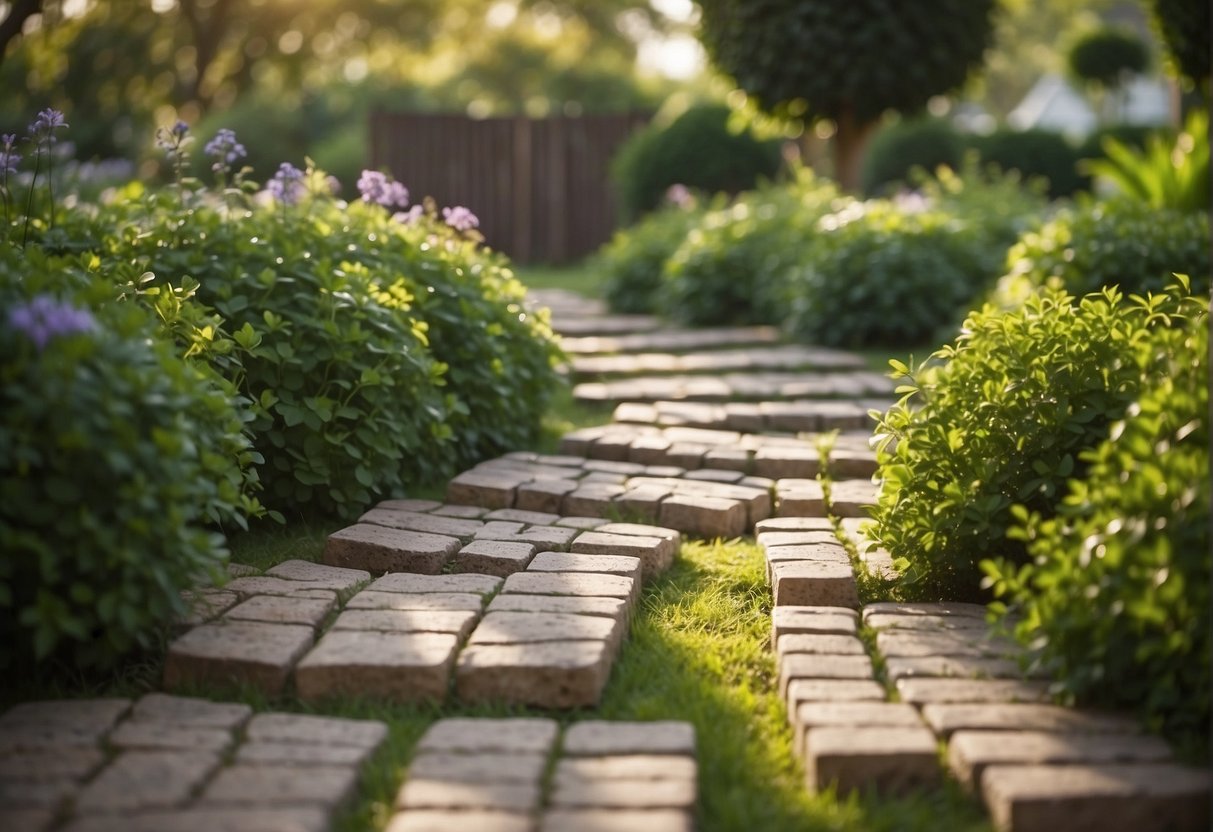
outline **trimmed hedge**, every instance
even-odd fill
[[[941,165],[957,171],[961,168],[967,141],[946,119],[921,118],[900,121],[880,131],[873,139],[865,156],[861,179],[863,192],[869,195],[877,195],[898,184],[905,185],[913,181],[913,172],[917,167],[931,174]]]

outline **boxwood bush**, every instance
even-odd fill
[[[204,364],[183,359],[171,343],[157,337],[156,323],[140,304],[112,300],[111,276],[99,274],[92,256],[70,262],[46,257],[32,246],[22,255],[13,245],[0,259],[0,415],[0,657],[0,664],[61,657],[77,668],[108,664],[137,646],[146,646],[183,605],[178,591],[221,569],[227,554],[220,528],[245,525],[245,516],[261,514],[252,466],[260,461],[245,432],[249,403]]]
[[[1210,232],[1208,214],[1153,208],[1141,202],[1125,199],[1106,202],[1084,201],[1061,212],[1033,230],[1026,231],[1008,253],[1007,273],[998,283],[993,302],[1008,308],[1022,302],[1028,293],[1044,285],[1058,286],[1074,295],[1083,295],[1108,286],[1117,286],[1128,295],[1162,290],[1177,272],[1192,275],[1193,292],[1208,292],[1210,269]]]
[[[607,302],[614,311],[625,313],[653,313],[659,311],[657,303],[665,263],[684,242],[690,230],[702,220],[704,210],[696,204],[683,206],[671,205],[651,212],[629,227],[621,229],[596,254],[592,267],[602,275]]]
[[[981,596],[979,562],[987,557],[1018,565],[1029,560],[1023,542],[1008,538],[1016,503],[1048,520],[1054,516],[1067,480],[1083,474],[1082,452],[1105,440],[1110,425],[1122,417],[1151,371],[1153,330],[1169,325],[1169,317],[1189,315],[1193,302],[1179,291],[1147,300],[1129,299],[1113,288],[1077,301],[1060,290],[1046,289],[1012,312],[1000,312],[989,306],[968,316],[957,340],[933,354],[934,365],[911,368],[891,361],[905,380],[902,400],[881,417],[877,428],[880,492],[869,534],[897,559],[902,573],[901,591],[908,597],[954,600]]]
[[[1060,133],[1037,128],[1026,130],[1001,129],[987,135],[973,137],[971,143],[978,153],[983,163],[995,165],[1004,171],[1018,171],[1024,179],[1036,176],[1045,178],[1048,182],[1048,194],[1054,198],[1070,196],[1086,187],[1087,181],[1078,171],[1079,152]]]
[[[1016,630],[1068,699],[1135,710],[1174,738],[1207,742],[1210,724],[1210,513],[1207,306],[1194,300],[1188,316],[1152,329],[1147,344],[1152,360],[1147,383],[1122,420],[1112,425],[1109,438],[1081,457],[1087,468],[1085,476],[1071,480],[1056,517],[1020,508],[1009,533],[1026,544],[1030,562],[996,561],[983,564],[995,593],[1024,617]]]
[[[932,173],[941,165],[957,170],[961,167],[966,145],[965,139],[946,119],[918,118],[900,121],[881,130],[873,139],[864,159],[862,174],[862,190],[869,195],[876,195],[897,184],[909,184],[913,181],[912,172],[916,167]]]

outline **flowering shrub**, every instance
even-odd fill
[[[10,245],[0,257],[0,347],[0,589],[0,664],[59,656],[79,666],[108,663],[135,646],[146,645],[182,605],[178,592],[222,565],[227,550],[213,526],[244,525],[244,515],[264,512],[251,493],[257,482],[250,466],[259,461],[246,436],[247,401],[204,365],[181,359],[171,344],[156,338],[152,317],[138,304],[112,302],[108,284],[83,268],[29,249],[23,257]]]
[[[701,221],[704,212],[695,201],[671,205],[648,213],[634,225],[618,230],[596,256],[594,268],[603,275],[605,296],[612,310],[627,313],[651,313],[657,311],[657,297],[666,260],[684,243],[689,231]]]

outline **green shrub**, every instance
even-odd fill
[[[905,346],[921,343],[935,335],[945,325],[956,322],[974,297],[983,292],[998,273],[1002,254],[979,227],[944,212],[929,209],[907,210],[887,200],[854,203],[817,221],[813,244],[802,264],[792,269],[788,278],[789,296],[785,326],[797,339],[812,343],[857,347],[878,344]]]
[[[1048,194],[1054,198],[1069,196],[1085,187],[1086,182],[1077,169],[1078,153],[1060,133],[1039,129],[1019,130],[1001,129],[988,135],[974,137],[972,142],[983,163],[996,165],[1004,171],[1018,171],[1025,180],[1036,175],[1048,180]]]
[[[884,129],[875,136],[865,156],[862,174],[862,190],[871,196],[897,183],[911,183],[911,171],[918,167],[930,173],[942,165],[956,170],[960,168],[965,149],[965,141],[949,122],[943,119],[921,118],[898,122]]]
[[[1007,273],[995,288],[994,303],[1006,307],[1018,305],[1028,293],[1044,285],[1056,285],[1075,295],[1082,295],[1115,285],[1128,295],[1160,290],[1170,282],[1173,272],[1193,275],[1194,292],[1208,292],[1210,268],[1210,230],[1207,215],[1153,208],[1143,203],[1121,200],[1103,203],[1084,202],[1062,211],[1038,229],[1025,233],[1007,254]]]
[[[1189,115],[1183,131],[1172,140],[1164,134],[1151,135],[1139,149],[1121,143],[1114,138],[1106,138],[1102,144],[1103,158],[1084,161],[1079,167],[1112,185],[1124,196],[1144,203],[1153,208],[1193,212],[1208,212],[1211,206],[1210,181],[1209,120],[1207,111],[1193,110]]]
[[[1143,150],[1151,137],[1158,136],[1174,141],[1174,132],[1166,127],[1151,125],[1123,124],[1112,124],[1100,127],[1087,136],[1078,147],[1077,156],[1080,161],[1105,158],[1103,144],[1106,139],[1111,139],[1131,149]]]
[[[998,258],[1000,271],[1005,263],[1005,252],[1026,230],[1038,226],[1047,209],[1046,184],[1041,178],[1024,179],[1016,171],[1004,172],[995,167],[983,168],[976,156],[969,153],[958,170],[940,169],[933,176],[915,177],[915,185],[931,207],[958,218],[982,233],[990,240],[990,256]]]
[[[1151,331],[1168,323],[1163,314],[1183,314],[1193,302],[1173,295],[1147,302],[1127,299],[1113,288],[1075,302],[1060,290],[1046,290],[1029,298],[1021,309],[1002,313],[988,306],[969,315],[957,340],[931,356],[938,365],[912,368],[891,361],[905,381],[903,399],[879,419],[878,477],[883,481],[869,534],[899,561],[904,595],[945,600],[977,597],[980,559],[992,558],[1019,565],[1027,560],[1023,542],[1008,539],[1012,506],[1018,503],[1048,519],[1053,516],[1067,479],[1083,473],[1079,453],[1100,443],[1138,393],[1149,358]]]
[[[633,225],[616,232],[608,243],[596,255],[593,267],[603,275],[605,296],[612,310],[624,313],[652,313],[657,311],[657,301],[665,263],[685,240],[690,230],[703,219],[703,211],[697,207],[670,206],[649,213]]]
[[[1082,459],[1089,466],[1085,477],[1072,480],[1056,518],[1020,510],[1010,533],[1027,544],[1031,562],[1018,566],[1005,562],[983,564],[996,593],[1024,615],[1017,632],[1071,700],[1138,710],[1152,725],[1175,738],[1208,742],[1210,711],[1210,506],[1208,402],[1208,315],[1194,312],[1174,325],[1153,328],[1147,347],[1156,358],[1147,384],[1122,421],[1112,425],[1110,437]]]
[[[612,162],[611,175],[617,190],[623,216],[630,221],[659,205],[668,188],[677,184],[709,193],[724,192],[735,194],[753,187],[761,178],[773,178],[781,166],[780,142],[759,140],[748,130],[736,134],[729,129],[730,109],[722,105],[699,105],[689,109],[667,126],[651,125],[633,135],[621,146]]]
[[[1149,53],[1146,43],[1135,32],[1109,27],[1087,33],[1072,46],[1067,56],[1071,73],[1081,80],[1096,83],[1108,89],[1113,89],[1121,86],[1127,75],[1144,73],[1149,65]]]
[[[79,667],[108,664],[136,647],[149,645],[182,605],[179,591],[221,569],[228,552],[213,524],[244,526],[244,515],[263,512],[250,493],[257,479],[247,471],[259,459],[246,436],[247,402],[203,364],[181,359],[172,345],[158,338],[151,316],[138,304],[113,302],[110,284],[116,276],[95,274],[91,257],[69,262],[47,257],[31,246],[22,257],[13,247],[0,260],[0,306],[7,311],[0,328],[0,540],[0,664],[60,657]]]
[[[731,205],[708,213],[666,263],[659,299],[660,308],[670,319],[693,325],[777,323],[784,317],[785,278],[789,269],[804,258],[813,236],[815,220],[830,210],[838,192],[825,180],[816,180],[807,169],[800,172],[798,182],[789,185],[766,187],[744,195]]]

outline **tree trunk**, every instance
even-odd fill
[[[42,10],[43,0],[16,0],[11,5],[9,15],[0,22],[0,63],[3,63],[5,53],[9,44],[19,36],[25,23],[28,19]]]
[[[847,106],[840,114],[837,121],[834,145],[835,178],[842,189],[850,193],[858,193],[860,186],[862,164],[868,143],[877,125],[875,120],[861,122],[857,120],[851,107]]]

